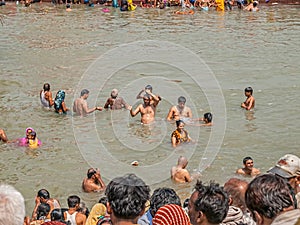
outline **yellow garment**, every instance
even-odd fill
[[[225,10],[224,1],[225,0],[215,0],[216,6],[217,4],[216,10],[219,11],[224,11]]]
[[[128,4],[128,11],[134,11],[135,10],[137,6],[133,4],[133,1],[131,0],[127,0]]]
[[[96,225],[99,219],[97,218],[100,216],[105,216],[106,212],[106,208],[104,204],[100,203],[98,203],[94,205],[86,221],[85,225]]]
[[[37,138],[34,140],[29,140],[28,146],[31,148],[36,149],[34,148],[38,148],[38,142],[39,142]]]

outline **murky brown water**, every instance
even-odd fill
[[[176,189],[183,198],[188,196],[192,186],[175,185],[168,179],[170,166],[175,163],[178,155],[190,156],[189,171],[200,169],[204,182],[211,179],[224,183],[242,163],[242,158],[249,155],[254,158],[255,166],[265,172],[281,156],[286,153],[300,154],[298,137],[300,132],[298,95],[300,66],[299,61],[300,25],[299,8],[286,6],[276,7],[262,7],[260,12],[254,13],[235,11],[220,14],[216,12],[197,12],[192,16],[173,15],[174,8],[164,10],[146,9],[125,13],[112,9],[110,13],[103,13],[100,7],[90,8],[76,5],[71,13],[65,12],[63,6],[55,7],[45,4],[25,8],[9,5],[0,8],[4,23],[0,35],[1,48],[0,59],[0,108],[2,119],[1,128],[5,129],[10,139],[22,137],[26,127],[33,126],[44,146],[34,151],[8,144],[0,144],[0,181],[16,186],[26,198],[27,214],[32,212],[36,192],[41,188],[46,188],[66,206],[67,195],[78,194],[90,207],[102,194],[84,194],[81,189],[81,181],[90,165],[101,168],[105,181],[127,172],[135,172],[149,182],[153,189],[159,186],[170,186]],[[90,82],[95,85],[91,90],[89,101],[90,107],[96,104],[103,105],[112,88],[118,88],[121,94],[130,104],[137,105],[135,96],[144,85],[151,83],[155,92],[164,97],[158,108],[156,125],[149,127],[139,125],[139,116],[130,119],[128,111],[100,112],[83,119],[73,117],[71,113],[66,116],[59,116],[40,107],[38,94],[44,82],[49,82],[54,93],[61,88],[67,91],[66,104],[71,107],[74,97],[79,96],[79,90],[89,74],[93,74]],[[175,126],[164,121],[170,107],[180,95],[186,95],[195,117],[212,110],[216,126],[212,128],[186,126],[196,143],[175,150],[171,149],[169,137]],[[156,61],[137,61],[124,65],[124,59],[142,55],[153,55],[146,45],[143,52],[137,43],[130,54],[122,54],[123,43],[154,40],[146,43],[154,46],[158,52]],[[238,107],[244,99],[243,88],[252,86],[257,100],[255,112],[245,112]],[[205,62],[217,80],[223,95],[213,92],[216,101],[209,99],[210,83],[200,79],[202,75],[208,73]],[[168,59],[176,58],[176,54],[182,56],[182,62],[166,63],[160,60],[166,56],[158,50],[166,48],[168,42],[183,47],[174,52],[171,48]],[[222,147],[214,149],[206,149],[213,132],[218,135]],[[120,55],[105,55],[102,60],[97,57],[115,49],[120,50]],[[203,60],[201,65],[192,64],[191,53]],[[199,75],[188,74],[184,69],[186,65],[193,71],[199,71]],[[134,160],[138,160],[141,166],[133,168],[128,165]],[[225,112],[217,102],[224,99]],[[104,72],[109,68],[115,72],[109,75]],[[212,164],[206,169],[205,162],[211,160]],[[225,113],[222,117],[217,111]]]

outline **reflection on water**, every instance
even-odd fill
[[[190,171],[198,170],[204,161],[203,155],[205,151],[207,157],[215,158],[215,151],[206,151],[211,134],[218,125],[218,120],[226,120],[226,131],[222,145],[213,163],[204,170],[200,179],[207,181],[211,179],[224,183],[241,164],[241,160],[247,155],[252,156],[256,166],[264,172],[285,153],[298,154],[300,128],[298,110],[300,106],[298,101],[299,87],[299,53],[300,31],[299,8],[286,6],[274,7],[261,7],[261,11],[257,13],[242,12],[237,10],[221,14],[211,11],[207,13],[197,12],[192,16],[177,16],[173,14],[174,8],[164,10],[154,9],[139,9],[134,12],[122,13],[117,9],[112,9],[110,13],[103,13],[98,5],[92,9],[76,5],[71,13],[66,13],[63,5],[56,7],[42,3],[34,5],[30,8],[18,7],[11,4],[0,8],[0,13],[4,21],[0,34],[1,47],[0,58],[0,108],[2,119],[1,128],[6,129],[9,139],[15,139],[23,136],[25,128],[29,126],[34,127],[43,144],[38,150],[31,150],[10,144],[0,144],[0,181],[15,185],[25,196],[28,215],[33,210],[35,193],[41,188],[47,188],[53,196],[61,200],[63,206],[67,205],[65,200],[69,194],[78,194],[90,207],[103,193],[86,194],[81,191],[81,182],[90,166],[100,167],[106,183],[111,176],[118,176],[127,171],[135,172],[152,180],[151,188],[166,186],[174,187],[183,199],[189,196],[194,184],[184,185],[175,185],[168,179],[171,166],[176,164],[178,155],[185,155],[190,159],[188,167]],[[185,126],[192,138],[198,142],[191,145],[184,145],[177,149],[171,148],[170,135],[176,126],[165,121],[170,106],[176,104],[180,95],[188,96],[187,105],[191,107],[195,118],[203,116],[203,112],[211,112],[211,106],[206,95],[192,79],[175,65],[165,65],[159,62],[132,63],[125,68],[116,68],[116,72],[102,88],[91,90],[90,96],[97,96],[97,105],[103,105],[112,88],[118,88],[122,97],[131,105],[135,105],[138,101],[134,98],[141,88],[150,83],[163,99],[157,110],[155,127],[143,126],[139,123],[140,117],[131,118],[128,111],[124,110],[113,112],[108,111],[98,112],[86,118],[72,117],[71,113],[62,117],[51,111],[43,110],[40,106],[38,94],[44,82],[50,82],[54,94],[60,89],[66,90],[66,105],[71,108],[74,96],[78,97],[79,93],[74,93],[83,74],[100,55],[124,43],[143,40],[169,41],[185,47],[198,55],[210,68],[216,77],[224,94],[226,106],[226,118],[221,118],[213,112],[215,126],[211,128],[205,127]],[[240,109],[240,104],[244,99],[243,89],[248,86],[253,86],[256,100],[256,108],[254,112],[246,112]],[[139,160],[140,166],[131,168],[130,163],[134,160]],[[73,135],[77,128],[81,131],[79,137]],[[110,59],[116,66],[120,58]],[[111,158],[103,154],[107,150]],[[183,63],[189,60],[183,56]],[[203,80],[203,87],[209,85]],[[91,108],[94,104],[88,100]],[[121,170],[122,164],[127,170]],[[82,151],[81,144],[86,147]],[[107,67],[113,65],[107,62]],[[101,68],[98,72],[100,78]]]

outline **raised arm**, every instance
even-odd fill
[[[142,89],[138,94],[136,97],[136,99],[142,99],[143,98],[142,93],[146,90]]]

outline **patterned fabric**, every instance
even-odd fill
[[[65,97],[65,92],[63,90],[59,90],[56,95],[54,103],[54,107],[56,111],[57,111],[62,108],[62,102],[64,101]]]
[[[182,208],[182,207],[179,206],[174,204],[169,204],[171,205],[166,205],[160,208],[159,209],[155,215],[154,219],[153,220],[153,225],[190,225],[190,222],[188,217]]]
[[[176,144],[184,142],[187,142],[188,140],[188,135],[187,131],[183,130],[185,134],[183,138],[180,132],[179,134],[179,131],[177,129],[172,133],[171,137],[175,137],[176,139]]]

